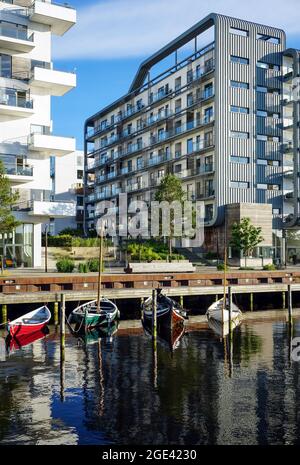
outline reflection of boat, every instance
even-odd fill
[[[221,324],[225,324],[229,322],[229,302],[227,298],[224,306],[224,299],[222,298],[211,305],[208,309],[206,313],[208,320],[214,320]],[[242,317],[242,313],[238,307],[232,301],[231,316],[231,320],[234,327],[238,325]]]
[[[87,345],[93,344],[98,342],[99,339],[111,338],[115,335],[118,329],[118,321],[114,321],[111,325],[104,326],[102,327],[98,327],[86,332],[83,334],[81,333],[78,337],[78,339]]]
[[[74,323],[79,324],[77,331],[89,329],[100,326],[109,325],[120,316],[117,306],[111,301],[105,298],[101,298],[101,281],[102,269],[103,239],[103,228],[101,225],[99,249],[99,260],[98,283],[97,287],[98,289],[98,293],[97,300],[91,301],[79,306],[73,310],[69,317],[68,322],[70,324]]]
[[[216,320],[213,318],[209,318],[208,321],[208,325],[215,333],[221,337],[224,337],[228,335],[230,331],[229,322],[229,320],[223,323],[220,321]],[[233,330],[239,325],[240,321],[241,320],[236,320],[231,322],[231,330]]]
[[[49,331],[48,327],[46,327],[41,330],[37,331],[27,334],[22,334],[14,336],[8,335],[5,341],[6,345],[6,351],[10,353],[12,353],[39,340],[43,339],[48,333],[49,335]]]
[[[47,306],[43,306],[16,319],[8,323],[8,330],[11,336],[17,336],[24,335],[39,331],[43,329],[49,322],[51,318],[51,313]]]
[[[157,339],[159,343],[168,349],[172,352],[179,347],[180,342],[185,332],[184,323],[179,323],[171,327],[167,327],[163,325],[158,325],[157,330]],[[147,335],[152,337],[152,325],[150,321],[144,320],[143,325],[144,330]]]
[[[158,290],[157,297],[157,320],[158,324],[165,325],[171,327],[179,322],[183,323],[185,318],[187,320],[187,312],[181,307],[179,303],[161,293],[161,290]],[[150,297],[143,303],[143,315],[145,321],[152,321],[153,310],[152,309],[152,297]]]

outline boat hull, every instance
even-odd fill
[[[44,330],[51,318],[51,314],[49,310],[45,305],[16,319],[8,323],[8,331],[11,337],[17,337],[24,336]]]
[[[178,324],[183,324],[186,317],[186,313],[183,309],[179,308],[177,303],[171,299],[162,296],[161,301],[157,303],[157,320],[158,324],[163,325],[168,327],[172,327]],[[153,317],[152,304],[152,299],[151,297],[145,301],[143,308],[143,317],[146,322],[151,321]]]
[[[99,327],[113,324],[117,320],[119,316],[119,311],[116,305],[110,301],[106,299],[107,300],[101,300],[100,311],[98,314],[97,310],[97,306],[96,301],[92,301],[85,304],[73,310],[71,316],[70,323],[75,323],[78,329],[82,328],[83,329],[88,330]]]

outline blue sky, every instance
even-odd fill
[[[211,12],[225,14],[285,29],[288,39],[288,46],[300,47],[300,19],[299,0],[226,0],[212,0],[208,3],[197,0],[68,0],[77,10],[77,25],[62,37],[55,37],[53,41],[53,54],[55,66],[59,69],[68,71],[77,70],[77,88],[61,98],[53,98],[52,116],[54,123],[54,130],[57,134],[77,137],[77,149],[83,148],[83,126],[85,119],[126,92],[141,61]]]

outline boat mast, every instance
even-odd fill
[[[97,313],[100,313],[100,309],[101,293],[101,285],[102,269],[102,265],[103,245],[103,226],[101,223],[100,234],[99,253],[99,261],[98,280],[98,286],[97,305]]]

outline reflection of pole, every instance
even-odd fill
[[[7,306],[8,305],[4,304],[2,306],[2,322],[1,322],[2,324],[7,322]]]
[[[228,299],[229,317],[229,334],[231,334],[232,330],[232,290],[230,285],[228,288]]]
[[[100,400],[99,411],[99,415],[102,416],[104,411],[104,385],[103,366],[102,357],[101,342],[101,338],[99,338],[98,341],[98,354],[99,368],[100,388]]]
[[[62,357],[62,349],[61,351],[60,370],[60,396],[61,402],[63,402],[65,397],[64,395],[65,385],[65,364],[64,357]]]

